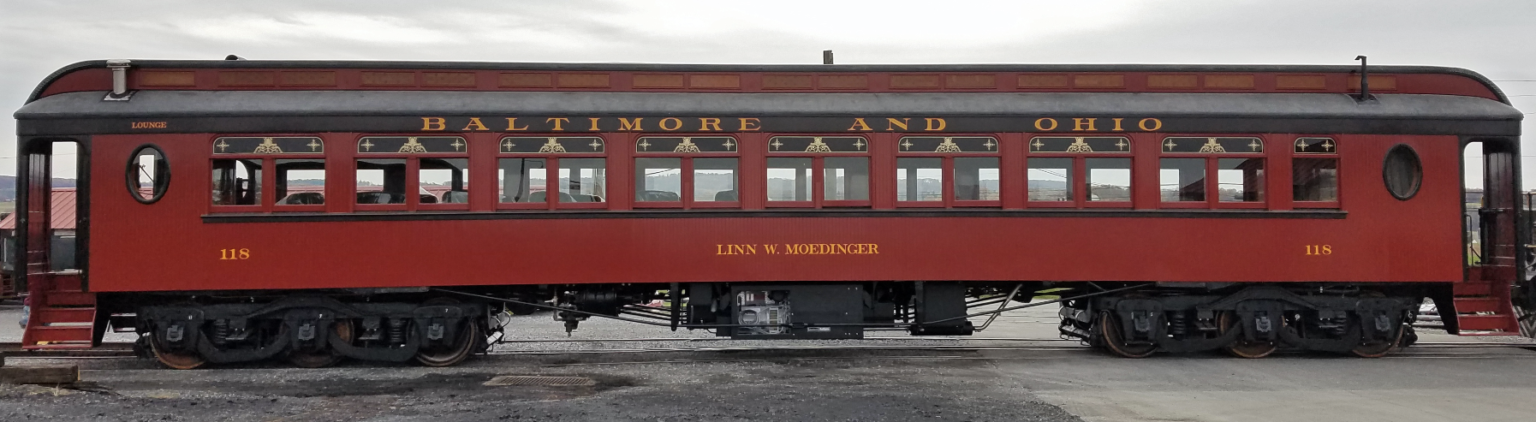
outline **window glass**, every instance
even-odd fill
[[[869,166],[867,157],[828,157],[823,160],[824,170],[824,200],[838,201],[845,200],[869,200]]]
[[[1218,160],[1217,178],[1218,188],[1218,197],[1220,202],[1260,202],[1264,200],[1263,193],[1264,159],[1260,158],[1223,158]]]
[[[213,160],[212,181],[212,205],[259,205],[261,200],[261,160],[229,159]]]
[[[145,146],[138,149],[134,154],[133,164],[128,170],[131,174],[129,178],[131,191],[140,202],[149,203],[155,202],[164,193],[169,181],[169,168],[162,152],[156,146]]]
[[[406,159],[358,159],[356,165],[356,204],[405,204]]]
[[[943,178],[942,163],[942,158],[898,158],[897,179],[897,201],[942,201]]]
[[[1415,196],[1422,182],[1422,166],[1418,156],[1411,147],[1404,144],[1400,144],[1391,148],[1386,155],[1383,167],[1383,176],[1387,190],[1396,198],[1400,200],[1407,200]]]
[[[324,204],[325,180],[324,159],[279,159],[275,161],[277,205],[313,205]]]
[[[1028,163],[1027,181],[1030,201],[1069,202],[1074,200],[1072,190],[1073,158],[1029,158]]]
[[[999,200],[999,184],[1000,180],[999,159],[995,157],[956,157],[954,161],[954,194],[956,200]]]
[[[767,196],[769,201],[810,201],[812,192],[812,178],[811,169],[813,160],[809,158],[794,158],[772,157],[767,159]]]
[[[1085,162],[1088,201],[1127,202],[1131,200],[1131,158],[1087,158]]]
[[[734,158],[693,158],[693,171],[694,201],[707,202],[738,202],[737,181],[738,160]]]
[[[1293,182],[1293,201],[1324,201],[1329,202],[1338,201],[1337,158],[1293,158],[1292,162]]]
[[[1159,182],[1162,201],[1167,202],[1194,202],[1205,201],[1205,166],[1206,160],[1202,158],[1164,158],[1160,160]]]
[[[560,194],[557,202],[566,203],[579,203],[604,202],[606,179],[605,158],[568,158],[559,160],[558,177],[556,189]]]
[[[545,202],[546,176],[546,161],[542,158],[501,158],[499,162],[498,178],[500,197],[499,202],[507,203],[518,202]]]
[[[468,187],[469,172],[468,168],[469,160],[465,158],[422,158],[419,165],[418,182],[421,192],[420,203],[468,203],[469,192]]]
[[[637,158],[635,168],[635,201],[648,202],[681,202],[682,190],[682,158]]]

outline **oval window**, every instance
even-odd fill
[[[1387,152],[1384,162],[1383,176],[1387,190],[1396,198],[1400,200],[1407,200],[1415,196],[1421,185],[1423,174],[1420,159],[1412,148],[1404,144],[1400,144],[1393,147]]]
[[[141,146],[132,153],[127,167],[126,180],[129,193],[137,200],[142,203],[149,204],[158,201],[164,194],[169,183],[170,173],[164,154],[157,146],[151,144]]]

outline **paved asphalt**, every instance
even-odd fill
[[[1006,316],[978,338],[880,339],[857,342],[745,342],[713,339],[710,335],[592,321],[569,337],[546,315],[516,318],[514,342],[458,367],[444,369],[350,362],[334,368],[307,371],[276,362],[185,371],[160,369],[153,361],[130,359],[73,360],[9,359],[8,366],[80,363],[86,383],[80,390],[33,386],[0,386],[0,420],[257,421],[319,420],[752,421],[834,420],[839,421],[1393,421],[1528,420],[1536,411],[1536,351],[1515,347],[1448,347],[1438,343],[1460,339],[1424,333],[1428,345],[1378,360],[1302,353],[1249,361],[1211,353],[1124,360],[1054,338],[1053,309],[1041,309]],[[488,386],[484,383],[502,375],[570,376],[590,380],[583,386]],[[1003,337],[1038,339],[1033,341],[995,340]]]

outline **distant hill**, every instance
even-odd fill
[[[0,202],[14,202],[16,197],[16,176],[0,175]],[[61,179],[55,178],[52,182],[53,187],[76,187],[76,179]]]

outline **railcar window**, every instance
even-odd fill
[[[557,202],[604,202],[606,187],[605,159],[599,158],[576,158],[572,159],[561,159],[559,163],[557,189],[560,194]]]
[[[261,205],[262,159],[219,159],[212,162],[212,204],[224,206],[251,205]]]
[[[1085,162],[1086,178],[1085,183],[1088,187],[1088,201],[1099,202],[1127,202],[1131,200],[1130,188],[1131,184],[1131,158],[1086,158]]]
[[[770,206],[824,207],[833,206],[860,207],[869,205],[869,175],[868,140],[858,136],[775,136],[768,140],[767,197]]]
[[[1027,179],[1028,183],[1028,200],[1044,202],[1073,202],[1073,158],[1029,158],[1028,163]]]
[[[275,160],[276,182],[276,205],[319,205],[324,204],[325,184],[325,164],[323,159],[281,159]]]
[[[980,200],[995,201],[1000,200],[1000,172],[999,159],[995,157],[959,157],[954,159],[954,199],[976,201]]]
[[[427,191],[420,197],[421,203],[438,203],[467,204],[469,200],[468,180],[469,176],[469,160],[465,158],[421,158],[418,173],[418,182],[421,190]]]
[[[325,170],[325,143],[318,137],[284,136],[271,137],[249,136],[217,137],[212,144],[212,185],[211,203],[216,206],[271,206],[275,204],[278,211],[310,211],[323,209]],[[275,172],[268,187],[263,170]],[[263,202],[263,196],[272,198],[271,202]],[[230,211],[251,211],[235,209]]]
[[[1000,179],[998,151],[1000,146],[994,137],[982,136],[906,136],[897,141],[897,203],[901,206],[1001,206],[1000,197],[997,190]]]
[[[1202,202],[1206,200],[1205,193],[1205,159],[1197,158],[1163,158],[1160,162],[1159,182],[1160,188],[1160,194],[1163,202]]]
[[[897,159],[897,201],[943,201],[943,192],[944,178],[941,158],[918,158],[905,157]]]
[[[635,168],[636,191],[635,200],[641,202],[671,202],[678,203],[682,202],[683,167],[681,158],[637,158]]]
[[[813,158],[790,158],[772,157],[767,159],[767,200],[772,201],[810,201],[812,192],[812,170]]]
[[[388,159],[360,159],[356,161],[356,181],[357,189],[356,198],[357,204],[406,204],[406,191],[407,159],[390,158]]]
[[[1201,207],[1249,208],[1262,206],[1265,200],[1264,189],[1265,162],[1263,141],[1256,137],[1217,136],[1213,137],[1166,137],[1160,145],[1163,155],[1160,166],[1160,193],[1163,203],[1175,207]]]
[[[507,203],[530,202],[545,202],[543,194],[547,185],[546,160],[542,158],[501,158],[499,162],[498,178],[499,182],[500,202]],[[531,193],[536,191],[540,194],[538,199],[534,199]]]
[[[1422,164],[1416,152],[1410,147],[1404,144],[1399,144],[1389,150],[1383,163],[1383,175],[1386,187],[1393,196],[1400,200],[1407,200],[1415,196],[1422,182]]]
[[[1131,167],[1131,139],[1119,136],[1046,136],[1031,138],[1027,144],[1030,157],[1027,161],[1027,183],[1030,206],[1051,207],[1130,207],[1132,202]]]
[[[680,207],[686,209],[696,207],[733,207],[738,201],[736,171],[738,163],[738,144],[735,138],[723,136],[648,136],[639,138],[635,144],[635,202],[638,207]]]
[[[1292,197],[1296,207],[1338,207],[1338,171],[1337,144],[1332,138],[1314,137],[1303,137],[1295,140],[1292,163]]]
[[[865,201],[869,199],[869,163],[867,157],[828,157],[824,159],[824,173],[822,177],[824,184],[824,194],[825,200],[834,201]]]
[[[693,195],[694,201],[705,202],[738,202],[738,158],[696,158],[692,160],[693,166]]]
[[[1224,202],[1260,202],[1264,200],[1263,196],[1264,160],[1259,158],[1223,158],[1218,160],[1217,178],[1219,201]]]
[[[549,137],[517,136],[501,138],[499,142],[501,155],[500,164],[501,202],[504,208],[534,209],[577,208],[602,208],[607,199],[606,143],[601,137],[589,136]]]
[[[127,169],[128,175],[127,179],[129,191],[135,199],[142,203],[148,204],[156,202],[165,192],[169,182],[169,167],[166,161],[164,153],[155,145],[144,145],[135,150],[131,156],[130,164]]]

